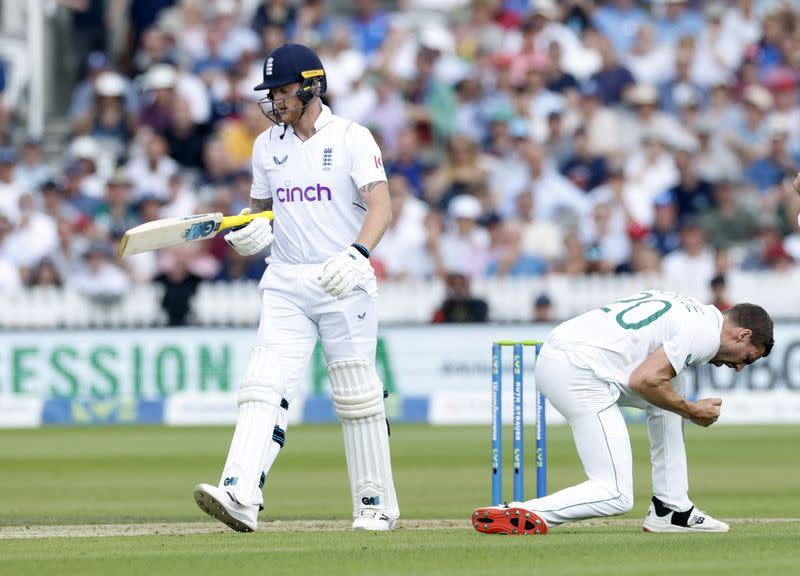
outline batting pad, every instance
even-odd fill
[[[354,519],[363,507],[381,508],[389,517],[398,518],[399,510],[392,475],[388,432],[383,401],[383,387],[372,365],[362,360],[349,360],[330,364],[328,368],[335,408],[342,421],[344,442],[353,503]]]
[[[258,501],[259,484],[268,459],[283,392],[281,383],[280,366],[280,357],[275,347],[257,345],[252,349],[247,369],[238,395],[239,411],[236,427],[219,487],[232,494],[236,501],[245,506],[252,505]]]

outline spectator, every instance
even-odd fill
[[[680,248],[669,253],[663,260],[663,268],[666,281],[675,282],[690,279],[695,279],[700,282],[709,283],[715,272],[715,268],[713,252],[707,243],[704,231],[697,219],[687,219],[680,232]]]
[[[145,194],[153,194],[166,201],[168,194],[168,184],[170,177],[179,170],[179,164],[168,155],[167,141],[164,136],[158,133],[150,133],[144,137],[144,152],[131,158],[126,166],[127,175],[134,184],[133,197],[135,201]]]
[[[617,56],[621,58],[634,49],[637,35],[648,20],[648,14],[633,0],[612,0],[598,7],[592,15],[592,22],[597,29],[607,37],[610,38]]]
[[[61,288],[63,285],[62,279],[55,265],[51,259],[45,257],[38,262],[30,271],[28,283],[32,287],[44,287]]]
[[[13,255],[9,253],[7,240],[14,230],[14,223],[4,212],[0,211],[0,295],[7,296],[19,292],[23,286],[21,271],[13,257]]]
[[[721,275],[716,275],[711,280],[709,285],[711,290],[712,296],[711,304],[717,307],[722,312],[723,312],[731,308],[733,304],[729,301],[727,294],[727,283],[725,277]]]
[[[0,212],[12,221],[16,220],[18,216],[19,197],[25,192],[24,191],[15,177],[15,172],[18,160],[18,156],[16,150],[11,147],[0,148]]]
[[[628,54],[616,53],[622,63],[631,73],[637,84],[661,85],[669,81],[675,73],[676,64],[676,56],[674,48],[668,45],[656,43],[653,25],[643,21],[638,27],[633,44]],[[684,58],[684,79],[688,79],[688,58]],[[619,32],[617,37],[625,33]]]
[[[40,188],[44,183],[52,178],[52,168],[45,159],[42,149],[42,139],[28,136],[23,146],[20,160],[16,165],[14,172],[13,180],[19,183],[21,189],[32,192]]]
[[[742,170],[738,160],[721,138],[714,138],[714,126],[709,119],[704,117],[695,124],[695,131],[699,148],[693,155],[693,162],[698,178],[713,184],[728,179],[735,181],[740,179]]]
[[[642,148],[629,156],[624,167],[624,175],[627,186],[625,197],[626,203],[634,220],[645,226],[650,226],[653,221],[653,203],[656,196],[674,187],[680,178],[673,157],[665,148],[663,134],[653,130],[642,134]]]
[[[171,127],[164,133],[170,157],[184,168],[199,169],[203,166],[203,147],[208,135],[208,125],[200,125],[196,123],[191,113],[191,107],[188,101],[182,97],[175,99],[172,110]]]
[[[767,124],[768,128],[769,141],[767,154],[756,158],[745,168],[744,178],[755,186],[764,197],[770,190],[779,185],[786,176],[795,174],[800,167],[794,160],[788,150],[788,140],[790,132],[790,127],[784,123],[784,119],[774,115]]]
[[[469,278],[465,275],[453,272],[446,275],[445,280],[447,295],[444,301],[434,314],[432,323],[482,323],[488,321],[488,303],[483,299],[475,297],[471,294]]]
[[[426,247],[427,241],[425,222],[429,210],[424,202],[414,196],[405,177],[401,173],[389,174],[388,184],[392,208],[392,221],[379,244],[373,252],[372,259],[381,262],[385,277],[392,280],[400,280],[430,278],[433,274],[433,263]]]
[[[569,99],[573,99],[577,96],[579,87],[577,79],[571,74],[567,72],[563,69],[563,58],[561,45],[557,42],[551,42],[548,47],[548,51],[549,65],[546,70],[545,78],[547,90],[553,93],[559,94]]]
[[[624,100],[627,90],[634,86],[635,81],[630,71],[623,65],[618,62],[613,46],[608,38],[601,36],[597,40],[597,45],[602,61],[602,67],[590,79],[598,85],[598,95],[603,105],[612,106],[619,104]]]
[[[560,226],[550,219],[537,219],[533,195],[527,192],[521,192],[516,199],[516,217],[511,220],[519,230],[522,255],[528,259],[534,259],[539,262],[542,268],[549,270],[551,264],[563,255],[564,247],[563,231]]]
[[[677,184],[671,190],[677,202],[679,224],[683,222],[688,218],[701,215],[714,208],[714,202],[711,184],[699,178],[695,166],[693,155],[697,150],[697,145],[693,140],[684,145],[680,144],[673,154],[679,177]]]
[[[652,228],[646,238],[648,246],[656,250],[660,257],[680,248],[680,239],[677,203],[673,192],[668,191],[657,196],[654,200],[654,215]]]
[[[126,146],[136,129],[138,122],[137,110],[126,109],[124,101],[125,93],[125,80],[121,75],[111,71],[103,71],[97,78],[94,84],[93,102],[84,115],[76,119],[73,125],[73,132],[78,135],[85,134],[93,137],[117,157],[124,156]]]
[[[103,204],[93,213],[93,226],[101,233],[103,238],[110,238],[114,235],[122,235],[127,230],[139,224],[140,222],[136,213],[132,198],[132,183],[123,169],[120,169],[108,180]]]
[[[244,103],[240,118],[227,120],[221,126],[219,137],[225,152],[233,167],[241,168],[250,167],[253,144],[257,136],[270,126],[270,122],[263,114],[257,102],[251,101]]]
[[[178,80],[177,72],[173,66],[166,64],[156,63],[144,74],[142,82],[145,92],[140,117],[141,124],[150,128],[154,131],[163,133],[172,127],[173,108],[176,97],[176,88]]]
[[[656,19],[656,35],[659,42],[664,42],[670,44],[677,44],[679,40],[685,37],[697,38],[704,27],[703,17],[690,8],[686,8],[687,0],[662,0],[665,5],[664,14]]]
[[[769,134],[764,120],[766,115],[771,109],[773,105],[772,95],[764,88],[758,85],[750,85],[744,91],[743,101],[744,107],[744,116],[725,136],[725,142],[738,156],[741,162],[746,165],[767,154],[769,146]]]
[[[425,200],[430,204],[444,210],[454,198],[462,194],[477,195],[485,188],[487,173],[483,165],[478,144],[465,135],[456,134],[448,141],[446,161],[431,176],[429,181]]]
[[[354,5],[354,13],[350,21],[351,34],[355,48],[368,58],[373,58],[382,45],[384,40],[389,35],[389,16],[384,10],[380,8],[377,0],[355,0]]]
[[[93,115],[93,108],[96,96],[96,85],[99,78],[106,72],[113,72],[113,66],[107,55],[101,51],[93,51],[86,58],[84,78],[76,85],[72,92],[68,114],[71,126],[91,124],[87,119]],[[139,100],[137,92],[128,78],[122,77],[124,85],[124,95],[123,100],[126,115],[135,115],[139,108]]]
[[[695,52],[695,48],[691,38],[685,38],[675,48],[662,45],[662,49],[668,49],[671,53],[671,60],[675,62],[670,74],[658,84],[661,103],[664,112],[671,114],[676,114],[680,108],[679,98],[681,93],[704,94],[703,89],[696,82],[692,75],[692,64]],[[717,84],[724,83],[726,79],[722,78]]]
[[[260,35],[262,34],[265,28],[272,26],[280,27],[281,29],[291,27],[296,20],[297,12],[294,4],[288,0],[263,0],[259,2],[252,19],[251,25],[254,31]]]
[[[574,154],[561,166],[561,173],[580,189],[586,192],[598,187],[606,181],[606,157],[593,155],[589,145],[589,138],[584,128],[579,128],[574,135],[574,143],[575,147]]]
[[[482,212],[481,204],[474,196],[462,195],[453,199],[448,208],[447,213],[450,219],[449,225],[439,241],[438,253],[434,255],[436,263],[437,274],[444,279],[450,273],[457,273],[470,278],[479,278],[485,274],[488,257],[489,236],[486,230],[476,223]]]
[[[82,295],[88,298],[97,304],[109,304],[117,301],[125,295],[129,288],[130,282],[123,270],[113,263],[111,249],[106,241],[94,241],[89,246],[84,255],[84,266],[77,272],[68,277],[68,285]]]
[[[630,244],[624,221],[615,221],[609,202],[599,201],[594,205],[588,227],[584,228],[582,241],[586,248],[587,258],[589,262],[589,273],[600,273],[605,274],[613,272],[623,263],[628,260],[630,252]]]
[[[57,238],[56,223],[47,215],[35,209],[33,197],[29,194],[25,193],[19,197],[17,215],[14,230],[6,236],[3,248],[6,254],[23,272],[23,277],[44,257],[51,253],[57,246]]]
[[[555,317],[553,305],[551,298],[547,293],[541,293],[534,299],[533,312],[533,316],[532,318],[533,322],[551,322],[555,321]]]
[[[715,0],[708,3],[705,7],[706,24],[696,38],[692,68],[692,77],[699,86],[706,88],[716,83],[725,81],[739,66],[742,55],[739,49],[737,38],[732,34],[726,33],[722,21],[726,8],[724,4]]]
[[[741,195],[732,181],[723,180],[717,183],[713,192],[715,203],[714,209],[709,211],[702,216],[702,224],[710,244],[716,249],[734,247],[748,242],[754,235],[757,229],[757,221],[752,210],[741,204],[737,197]]]
[[[484,223],[490,235],[489,258],[486,273],[487,277],[531,277],[540,276],[546,273],[548,269],[548,263],[542,259],[523,250],[521,228],[515,221],[502,221],[498,216],[492,216]]]
[[[154,282],[161,285],[164,289],[161,302],[162,308],[167,316],[167,322],[169,326],[183,326],[187,324],[190,317],[192,300],[202,279],[190,271],[187,260],[188,254],[186,250],[176,249],[170,251],[169,265],[158,275],[154,278]]]

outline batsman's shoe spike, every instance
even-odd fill
[[[232,529],[239,532],[254,532],[257,527],[257,517],[259,510],[259,505],[245,506],[238,503],[227,491],[208,484],[198,484],[194,491],[194,498],[201,510],[225,524]]]
[[[545,535],[548,531],[547,522],[535,513],[523,508],[506,505],[477,508],[473,513],[471,520],[474,527],[478,532],[489,534],[504,534],[519,535],[538,534]]]

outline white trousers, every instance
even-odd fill
[[[285,398],[290,404],[298,392],[317,341],[321,341],[328,364],[342,360],[363,359],[374,366],[377,340],[377,313],[374,280],[364,289],[358,288],[341,300],[331,297],[319,286],[317,278],[323,264],[307,264],[293,265],[274,263],[269,265],[261,282],[262,296],[260,323],[258,331],[259,344],[276,347],[279,353]]]
[[[592,371],[574,366],[563,352],[546,344],[538,357],[535,370],[536,385],[552,404],[566,419],[571,427],[576,447],[588,480],[545,497],[524,502],[522,506],[538,513],[551,526],[582,519],[628,513],[633,505],[632,455],[628,431],[619,404],[635,406],[646,410],[650,438],[653,493],[669,507],[681,511],[689,509],[687,464],[684,443],[682,417],[649,404],[639,397],[620,396],[619,389],[607,382],[599,380]],[[680,395],[686,391],[683,378],[676,378],[673,384]]]

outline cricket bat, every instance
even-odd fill
[[[221,231],[244,225],[258,217],[273,219],[273,212],[268,211],[258,213],[230,216],[225,216],[220,212],[195,215],[184,217],[166,218],[145,223],[130,229],[123,235],[118,250],[118,255],[124,257],[143,252],[211,238],[215,236]]]

